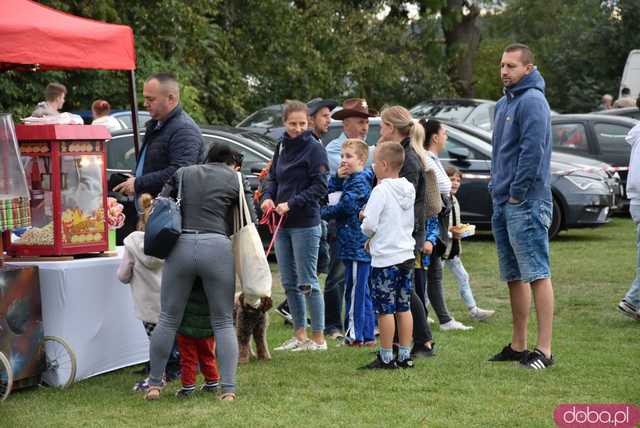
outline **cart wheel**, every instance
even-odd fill
[[[76,356],[72,349],[66,341],[60,337],[54,336],[44,336],[44,346],[46,365],[42,375],[42,379],[45,384],[52,386],[58,386],[61,388],[65,388],[71,385],[75,379],[76,371]]]
[[[0,351],[0,402],[6,399],[10,392],[12,387],[13,381],[13,371],[10,364],[8,358]]]

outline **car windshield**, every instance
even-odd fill
[[[485,156],[490,157],[492,151],[492,147],[490,143],[483,139],[470,134],[451,127],[445,125],[447,132],[452,140],[463,141],[468,148],[472,148],[480,152]]]
[[[256,132],[246,131],[238,134],[246,138],[256,142],[262,145],[267,147],[272,150],[276,150],[275,149],[277,145],[277,141],[265,135],[260,134]]]
[[[414,117],[426,117],[426,116],[460,121],[464,121],[475,108],[475,106],[467,106],[451,104],[435,103],[422,103],[412,108],[410,111]]]
[[[249,127],[270,128],[283,126],[282,119],[282,108],[278,107],[269,107],[257,111],[249,116],[238,124],[237,127]]]
[[[125,112],[118,112],[111,115],[115,117],[124,125],[125,125],[126,129],[132,129],[132,115],[130,111]],[[149,112],[138,112],[138,127],[143,129],[147,121],[151,119]]]

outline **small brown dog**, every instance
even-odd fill
[[[264,297],[260,299],[260,305],[256,308],[244,302],[244,296],[241,292],[236,299],[234,307],[234,319],[236,327],[239,349],[239,364],[248,363],[252,355],[256,356],[258,360],[270,360],[271,358],[267,343],[268,311],[272,306],[272,300],[268,297]],[[256,355],[251,349],[250,343],[252,335],[254,340],[256,348]]]

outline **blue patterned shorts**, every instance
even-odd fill
[[[413,285],[413,269],[406,269],[395,265],[383,268],[372,268],[370,279],[374,308],[376,313],[382,315],[409,311]]]

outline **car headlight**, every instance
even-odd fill
[[[608,188],[607,184],[601,180],[582,176],[572,176],[568,175],[564,177],[581,190],[583,191],[588,190],[592,188],[600,186],[601,187]]]

